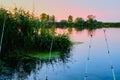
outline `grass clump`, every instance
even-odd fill
[[[49,57],[49,52],[35,52],[31,53],[29,53],[26,55],[33,58],[42,59],[48,59]],[[59,58],[60,56],[60,52],[52,52],[51,55],[50,59],[55,58]]]

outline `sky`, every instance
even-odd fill
[[[73,17],[74,20],[77,17],[81,17],[85,19],[86,20],[88,15],[95,15],[97,20],[99,21],[108,22],[120,22],[120,0],[0,0],[0,6],[7,8],[7,9],[11,9],[15,7],[16,6],[20,8],[20,7],[26,9],[24,10],[28,10],[33,11],[34,10],[35,15],[38,16],[42,13],[46,13],[50,15],[54,15],[56,16],[56,20],[59,20],[57,21],[64,19],[68,19],[66,18],[70,15],[74,16]]]

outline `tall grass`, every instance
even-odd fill
[[[3,8],[0,8],[0,31],[1,31],[3,23],[4,19],[4,17],[2,16],[6,15],[6,21],[4,35],[3,40],[2,51],[1,53],[6,56],[12,55],[13,54],[20,55],[24,53],[25,55],[27,51],[33,51],[46,52],[50,50],[50,47],[52,39],[53,39],[53,47],[52,51],[62,51],[66,50],[71,46],[71,42],[68,36],[69,35],[56,35],[55,32],[55,27],[53,24],[52,27],[48,29],[45,25],[43,25],[38,18],[34,16],[28,11],[22,10],[24,9],[19,9],[15,8],[12,12],[7,10]],[[0,38],[1,36],[1,32],[0,33]],[[39,32],[40,29],[40,34]],[[48,24],[47,26],[49,26]]]

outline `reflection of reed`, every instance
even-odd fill
[[[44,73],[41,73],[41,70],[45,68],[46,70],[45,66],[48,66],[48,69],[52,69],[53,67],[53,71],[57,66],[60,66],[61,64],[61,63],[65,65],[66,64],[70,61],[69,59],[71,55],[70,55],[69,51],[70,50],[66,51],[66,53],[64,53],[60,54],[60,57],[58,58],[50,58],[50,62],[49,59],[24,59],[20,60],[11,58],[11,59],[4,61],[3,70],[0,74],[1,74],[3,74],[2,77],[2,79],[1,78],[0,79],[2,80],[3,79],[4,80],[8,79],[17,80],[26,80],[24,79],[28,78],[34,74],[38,73],[35,71],[39,71],[42,75]],[[7,73],[6,71],[7,69]],[[9,73],[9,77],[8,75]],[[2,76],[0,75],[0,77]],[[36,76],[35,74],[34,76]]]

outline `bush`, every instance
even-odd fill
[[[53,41],[52,51],[64,51],[70,48],[72,44],[72,43],[69,38],[68,35],[65,34],[61,35],[56,35],[50,32],[53,32],[50,30],[43,29],[42,28],[41,33],[40,35],[36,35],[35,40],[36,44],[35,42],[36,48],[37,50],[42,51],[49,51],[50,50],[52,39]]]

